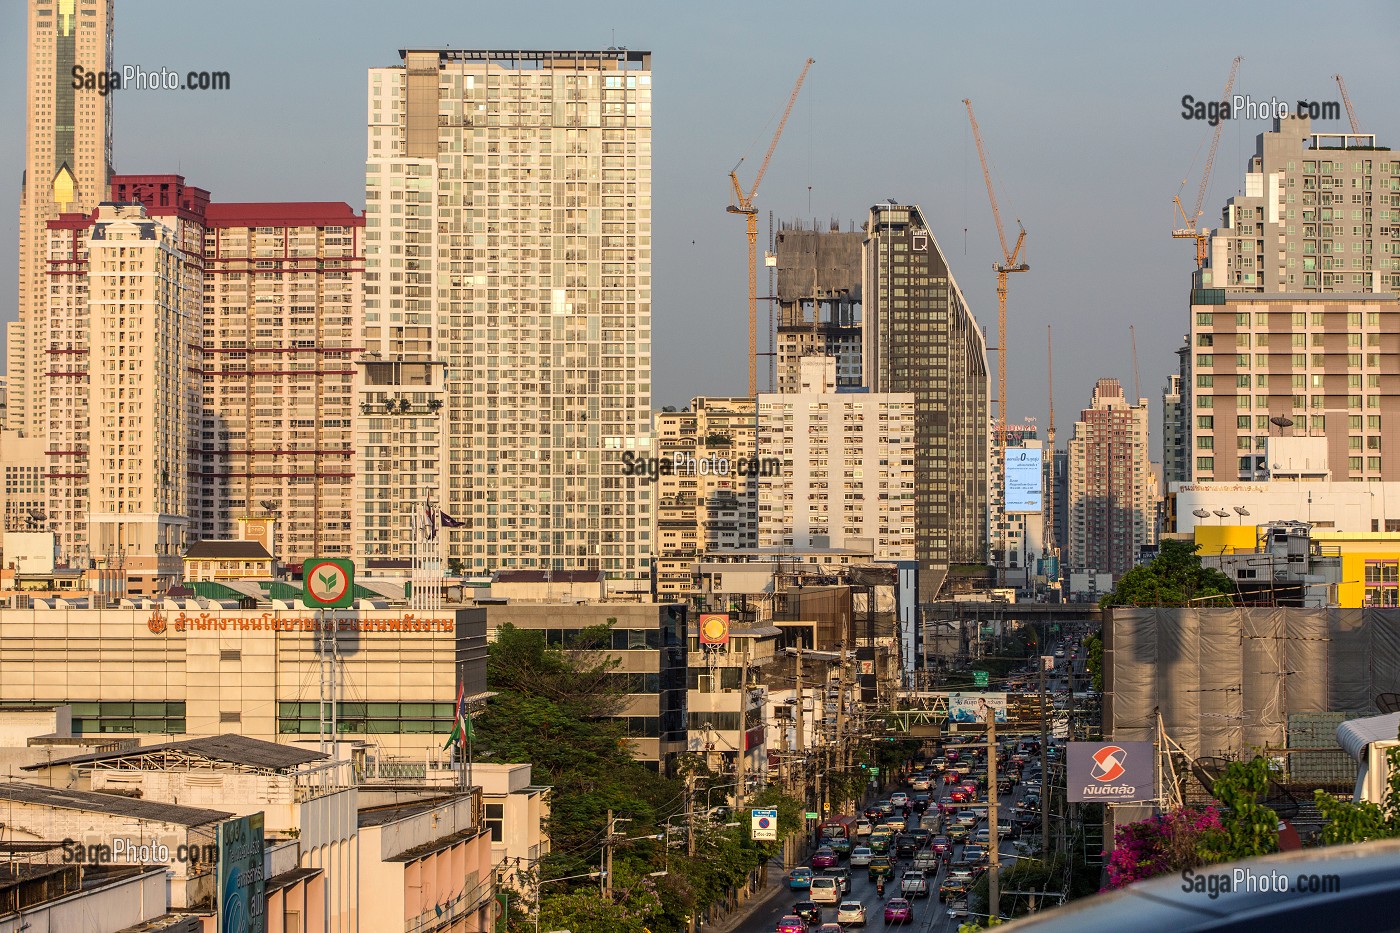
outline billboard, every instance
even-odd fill
[[[264,855],[264,814],[258,813],[225,821],[218,825],[217,849],[216,896],[217,928],[220,933],[266,933]]]
[[[1041,512],[1043,508],[1042,493],[1043,484],[1042,471],[1042,450],[1038,448],[1007,448],[1005,452],[1004,477],[1005,491],[1005,512]]]
[[[729,640],[730,620],[728,613],[708,613],[699,615],[698,623],[699,639],[699,645],[727,646]]]
[[[777,809],[752,809],[751,814],[751,836],[754,841],[777,841],[778,813]],[[808,818],[816,818],[816,813],[809,813]]]
[[[1067,793],[1069,802],[1095,802],[1102,803],[1148,801],[1156,799],[1155,768],[1156,764],[1153,744],[1146,742],[1069,742],[1067,752]]]
[[[953,723],[986,724],[986,712],[989,708],[994,711],[995,723],[1007,723],[1007,697],[1005,693],[949,693],[947,697],[948,718]]]

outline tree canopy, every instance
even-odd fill
[[[1152,606],[1181,607],[1193,605],[1232,605],[1229,596],[1235,590],[1232,581],[1217,569],[1202,567],[1197,545],[1188,541],[1170,539],[1161,541],[1157,557],[1147,564],[1134,567],[1123,575],[1114,591],[1100,599],[1100,608],[1119,606]]]

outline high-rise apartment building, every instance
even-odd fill
[[[449,562],[472,574],[515,568],[602,570],[624,587],[646,588],[651,533],[650,488],[623,474],[621,455],[628,449],[651,455],[651,53],[637,51],[471,51],[405,50],[402,66],[370,70],[363,347],[355,389],[363,416],[357,438],[355,550],[372,564],[392,565],[410,556],[414,507],[432,501],[461,526],[444,529]]]
[[[1158,479],[1149,458],[1149,417],[1145,399],[1129,405],[1118,379],[1099,379],[1094,389],[1090,407],[1082,411],[1068,445],[1068,565],[1071,570],[1114,574],[1115,578],[1135,565],[1139,547],[1156,542]]]
[[[952,564],[985,564],[987,557],[989,391],[985,341],[920,207],[886,203],[873,206],[866,231],[863,267],[863,369],[865,385],[877,393],[912,393],[915,399],[915,492],[916,558],[920,563],[919,600],[928,602],[939,592]]]
[[[1183,395],[1182,376],[1178,373],[1169,374],[1167,385],[1163,388],[1162,401],[1163,483],[1165,490],[1170,490],[1172,483],[1189,481],[1190,477],[1185,440],[1184,420],[1187,415],[1183,407]]]
[[[1271,432],[1327,438],[1332,479],[1400,480],[1400,459],[1387,455],[1400,412],[1400,307],[1400,159],[1369,135],[1311,133],[1308,119],[1289,118],[1262,135],[1247,168],[1243,195],[1228,201],[1222,227],[1211,232],[1207,267],[1198,271],[1191,299],[1189,376],[1184,379],[1189,478],[1195,481],[1263,480],[1271,474],[1265,448]]]
[[[48,365],[47,302],[48,222],[63,213],[89,212],[106,198],[111,159],[111,95],[73,86],[75,70],[106,73],[111,70],[113,0],[29,0],[27,21],[26,128],[25,171],[20,190],[18,292],[18,319],[7,324],[7,357],[8,395],[5,426],[32,436],[44,434],[48,422],[43,394]]]
[[[269,515],[278,518],[277,557],[292,566],[316,556],[351,557],[355,356],[360,326],[364,218],[343,202],[210,203],[204,237],[203,415],[199,445],[201,460],[194,536],[205,539],[233,537],[238,518]]]
[[[916,454],[915,397],[910,393],[839,392],[836,386],[836,359],[829,357],[806,357],[801,364],[801,384],[798,392],[759,395],[756,454],[761,462],[776,457],[782,469],[760,472],[758,500],[758,546],[781,548],[832,548],[871,547],[879,560],[913,560],[916,552],[915,471]]]
[[[775,234],[776,288],[778,316],[776,340],[776,392],[795,392],[800,388],[800,361],[806,356],[830,356],[837,360],[837,388],[852,388],[862,386],[861,281],[864,232],[808,229],[800,224],[786,224]]]
[[[72,322],[73,337],[87,331],[86,352],[58,355],[86,363],[86,399],[79,391],[68,392],[80,378],[66,373],[55,378],[49,400],[50,416],[88,427],[85,458],[53,447],[60,442],[50,433],[50,455],[57,470],[86,471],[86,512],[69,516],[75,532],[63,543],[84,546],[94,567],[122,572],[133,594],[154,594],[179,579],[190,511],[192,447],[200,406],[197,378],[203,282],[197,257],[203,241],[183,218],[151,217],[140,204],[102,203],[86,231],[87,307],[52,302],[51,332],[59,336],[58,322]],[[67,509],[66,489],[51,472],[51,512]],[[56,240],[69,234],[59,219]],[[85,319],[72,321],[71,310],[85,313]],[[59,403],[70,406],[60,417]]]
[[[3,482],[0,488],[0,520],[3,531],[39,531],[49,529],[47,485],[48,467],[46,449],[47,444],[44,438],[23,436],[17,431],[0,431],[0,478]]]
[[[755,399],[738,397],[713,398],[696,397],[686,411],[657,413],[655,423],[657,469],[652,507],[656,525],[653,538],[656,590],[659,598],[688,601],[694,589],[696,565],[703,553],[719,549],[750,548],[757,546],[757,504],[758,472],[752,469],[755,447]]]
[[[141,230],[168,234],[177,243],[184,300],[193,294],[193,371],[160,403],[188,409],[188,458],[180,461],[180,480],[186,484],[181,541],[232,536],[239,518],[270,516],[280,519],[276,556],[292,564],[317,554],[350,555],[351,535],[352,344],[358,332],[363,220],[346,203],[210,204],[209,193],[174,175],[115,175],[104,216],[156,221]],[[96,357],[117,353],[120,372],[135,372],[129,347],[98,345],[114,338],[95,311],[103,301],[117,301],[130,328],[149,317],[133,273],[110,288],[90,254],[106,249],[111,234],[97,215],[69,214],[49,223],[48,345],[43,398],[49,412],[47,490],[62,563],[73,567],[128,551],[128,547],[99,548],[88,529],[98,448],[131,431],[127,420],[94,421],[92,405]]]

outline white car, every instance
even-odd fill
[[[855,832],[858,837],[868,837],[873,831],[873,825],[869,819],[862,818],[857,820],[855,827]]]
[[[867,923],[865,906],[857,900],[844,901],[839,905],[836,916],[836,922],[844,927],[863,926]]]
[[[866,846],[859,846],[853,848],[850,855],[850,865],[853,867],[867,867],[870,863],[873,853],[871,848]]]
[[[902,808],[909,803],[909,798],[908,794],[902,791],[892,793],[889,799],[893,806]]]
[[[917,791],[927,791],[930,787],[930,782],[929,778],[922,776],[914,778],[911,783],[912,788]]]
[[[842,888],[839,878],[819,875],[812,878],[807,898],[817,905],[833,906],[839,903],[842,892]]]

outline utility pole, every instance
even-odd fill
[[[1041,713],[1041,723],[1040,745],[1042,793],[1041,797],[1042,859],[1049,857],[1049,809],[1048,802],[1050,790],[1047,762],[1048,730],[1048,714],[1046,694],[1046,672],[1045,655],[1040,658],[1040,677],[1039,686]],[[1042,643],[1041,650],[1046,649]]]
[[[600,867],[602,871],[602,879],[603,897],[605,901],[611,901],[612,887],[611,867],[612,839],[614,832],[614,821],[613,812],[610,808],[607,812],[607,830]]]
[[[988,802],[990,857],[988,872],[989,888],[990,921],[995,921],[999,916],[999,901],[1000,893],[999,876],[1000,834],[999,830],[997,773],[998,757],[998,747],[996,735],[995,710],[989,707],[986,714],[987,720]]]
[[[803,755],[805,751],[804,732],[804,707],[803,684],[803,651],[799,647],[796,651],[796,672],[795,676],[796,690],[795,721],[795,750],[798,755]]]
[[[748,721],[749,699],[748,689],[749,661],[749,640],[745,640],[742,658],[739,723],[740,721],[740,739],[736,762],[736,786],[734,811],[737,819],[744,807],[746,783],[746,761],[748,742]]]
[[[837,760],[839,768],[844,777],[850,766],[849,757],[849,744],[846,738],[846,679],[847,673],[846,650],[843,642],[840,649],[840,659],[838,671],[838,692],[836,726]]]
[[[694,772],[687,774],[686,781],[686,811],[689,815],[687,821],[687,853],[689,857],[694,857],[695,853],[694,808]]]

